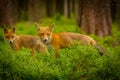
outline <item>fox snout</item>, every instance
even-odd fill
[[[45,38],[44,41],[48,41],[48,38]]]
[[[9,43],[12,44],[13,42],[13,40],[10,40]]]
[[[6,40],[7,40],[9,44],[13,44],[13,42],[14,42],[16,38],[15,37],[13,38],[6,38]]]
[[[46,45],[47,44],[49,40],[48,38],[44,38],[43,41]]]

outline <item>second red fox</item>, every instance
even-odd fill
[[[12,30],[8,30],[6,27],[4,30],[4,34],[5,38],[9,43],[12,49],[14,49],[16,51],[21,50],[19,49],[23,47],[31,49],[31,55],[34,55],[35,51],[41,52],[45,53],[48,52],[46,46],[41,42],[39,38],[34,36],[28,35],[16,35],[15,32],[15,26]]]
[[[47,44],[51,46],[55,49],[55,55],[56,59],[58,56],[58,52],[60,48],[65,48],[69,46],[75,45],[75,43],[73,42],[77,41],[81,43],[81,44],[85,44],[90,45],[97,47],[98,45],[96,41],[90,37],[86,35],[75,33],[66,32],[60,33],[55,33],[51,32],[53,31],[54,24],[49,25],[51,26],[39,27],[40,26],[36,23],[35,22],[36,29],[37,27],[37,32],[40,38],[43,42],[43,43]],[[100,50],[101,52],[101,49]]]

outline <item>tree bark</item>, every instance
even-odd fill
[[[81,19],[79,14],[81,13],[79,11],[81,10],[79,6],[80,2],[79,4],[79,0],[75,0],[74,5],[74,9],[76,21],[76,23],[79,27],[80,26],[79,22],[80,24],[80,20],[78,19]]]
[[[56,0],[56,12],[62,15],[64,15],[64,0]]]
[[[47,15],[48,17],[52,17],[55,16],[56,12],[56,0],[48,0],[46,1],[47,5],[46,4],[47,8]]]
[[[64,15],[67,19],[68,15],[68,0],[64,0]]]
[[[118,25],[117,25],[120,30],[120,1],[117,1],[116,4],[116,9],[115,20]]]
[[[46,0],[29,0],[28,5],[28,19],[32,21],[38,21],[42,18],[46,17],[47,15],[46,4]]]
[[[66,18],[70,18],[71,14],[74,12],[74,8],[73,4],[74,6],[74,1],[72,0],[64,0],[64,15]]]
[[[15,17],[17,17],[15,13],[15,12],[16,7],[15,9],[13,5],[15,5],[12,3],[16,1],[12,0],[14,1],[7,0],[3,0],[5,1],[0,0],[0,25],[5,25],[10,26],[14,24],[17,18]]]
[[[74,7],[73,4],[74,6],[74,0],[69,0],[69,12],[71,16],[71,12],[72,14],[74,10],[73,11]]]
[[[77,23],[81,28],[82,30],[89,34],[95,34],[99,36],[100,37],[104,37],[110,35],[111,35],[111,31],[112,21],[110,7],[110,0],[80,0],[79,5],[81,5],[79,8],[78,12],[79,14],[79,18],[77,19]]]

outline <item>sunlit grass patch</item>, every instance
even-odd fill
[[[1,69],[0,69],[2,72],[0,73],[2,78],[5,79],[45,79],[58,79],[63,80],[63,79],[67,80],[72,78],[75,79],[80,79],[78,78],[84,79],[82,78],[89,79],[101,79],[108,78],[109,74],[113,74],[111,73],[114,72],[113,79],[118,79],[119,72],[117,72],[115,71],[117,70],[119,71],[119,47],[114,48],[116,49],[110,49],[113,51],[109,51],[110,53],[105,56],[101,56],[96,49],[91,46],[86,46],[78,45],[76,46],[63,49],[61,49],[59,53],[60,57],[57,59],[55,59],[54,54],[56,53],[52,52],[50,56],[44,55],[42,55],[38,53],[33,57],[30,55],[29,49],[22,48],[20,51],[16,52],[11,49],[6,47],[6,45],[5,45],[0,49],[2,49],[0,57],[1,65]]]

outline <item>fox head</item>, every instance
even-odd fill
[[[54,25],[55,24],[48,25],[50,26],[40,27],[36,22],[35,24],[37,31],[37,33],[40,38],[43,42],[43,43],[47,44],[51,41],[52,33]]]
[[[4,28],[4,35],[6,40],[11,44],[15,41],[15,35],[16,37],[15,32],[15,27],[11,30],[6,29],[8,28]]]

